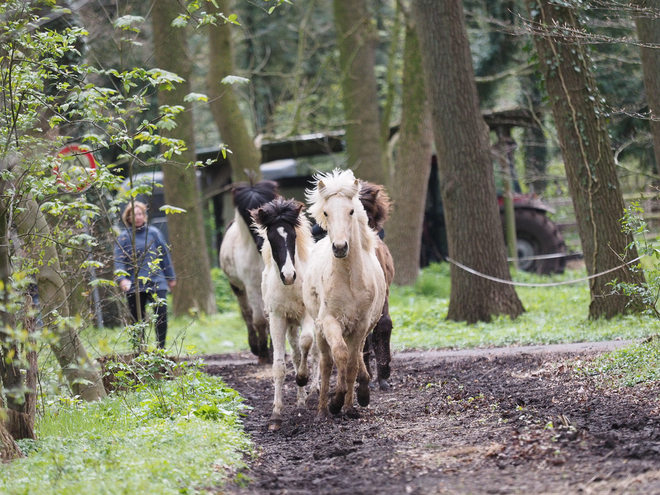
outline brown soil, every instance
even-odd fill
[[[546,352],[471,356],[446,356],[400,353],[392,363],[391,392],[372,391],[370,407],[361,410],[361,419],[351,419],[345,416],[322,422],[315,420],[316,396],[310,397],[306,410],[295,410],[295,380],[290,366],[286,382],[284,424],[279,432],[267,431],[273,393],[270,370],[238,358],[210,361],[208,372],[223,376],[229,385],[237,389],[253,409],[245,419],[245,427],[254,441],[257,455],[243,475],[252,481],[223,487],[226,492],[241,494],[354,494],[521,493],[530,494],[607,493],[660,493],[660,384],[619,389],[604,385],[599,378],[587,376],[579,371],[591,354]]]

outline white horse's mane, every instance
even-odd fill
[[[331,172],[325,173],[318,173],[314,175],[314,188],[305,190],[306,200],[309,206],[308,212],[322,229],[328,230],[327,221],[323,211],[328,199],[335,195],[343,195],[352,201],[360,226],[363,248],[369,251],[374,246],[376,234],[368,227],[368,218],[365,210],[359,198],[361,184],[355,177],[352,170],[335,169]],[[323,186],[319,188],[321,181]]]

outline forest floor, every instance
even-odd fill
[[[245,419],[245,427],[254,442],[256,455],[235,483],[222,487],[222,492],[241,494],[481,494],[660,493],[660,384],[621,388],[606,384],[601,377],[582,372],[587,361],[597,354],[622,343],[602,343],[464,351],[403,352],[393,355],[390,392],[372,391],[369,408],[360,409],[361,417],[355,420],[342,415],[330,420],[316,421],[317,395],[310,396],[306,409],[295,409],[295,378],[290,364],[285,385],[285,414],[281,431],[268,431],[273,392],[270,368],[257,365],[249,354],[206,356],[208,373],[221,375],[229,385],[240,392],[252,408]]]

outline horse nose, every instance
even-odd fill
[[[296,274],[295,270],[292,274],[288,274],[286,275],[282,273],[280,273],[281,279],[284,285],[291,285],[295,282],[296,278]]]
[[[333,252],[335,257],[340,258],[347,256],[349,247],[347,242],[342,242],[344,243],[333,243],[332,246]]]

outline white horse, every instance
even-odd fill
[[[283,406],[282,395],[282,386],[286,372],[285,349],[287,336],[292,350],[292,355],[296,373],[298,407],[305,407],[307,396],[305,389],[308,379],[307,357],[313,342],[314,322],[305,309],[302,294],[302,284],[310,250],[314,243],[312,237],[309,222],[302,212],[304,205],[294,200],[286,200],[279,198],[251,212],[259,233],[263,240],[262,256],[265,266],[262,276],[262,291],[265,308],[268,315],[273,352],[274,401],[269,430],[279,430],[281,426]]]
[[[264,240],[250,227],[253,221],[249,211],[261,206],[277,197],[277,183],[270,181],[264,181],[254,184],[238,184],[232,190],[235,213],[234,220],[227,229],[221,245],[219,259],[221,267],[229,279],[232,290],[238,298],[239,305],[248,330],[248,339],[251,350],[258,358],[260,364],[267,364],[271,362],[271,355],[268,345],[268,322],[264,308],[261,290],[261,279],[264,266],[260,252]]]
[[[313,247],[303,285],[303,296],[306,307],[316,324],[316,340],[320,354],[320,370],[321,378],[318,411],[320,417],[340,413],[343,405],[349,414],[356,414],[353,404],[354,384],[358,381],[357,402],[365,408],[369,403],[369,375],[361,357],[366,337],[381,317],[387,288],[384,274],[375,252],[377,234],[369,227],[367,215],[359,197],[360,184],[351,171],[336,170],[331,173],[316,175],[316,188],[306,191],[310,214],[328,234]],[[328,403],[329,382],[334,359],[338,372],[337,383],[333,399]]]

